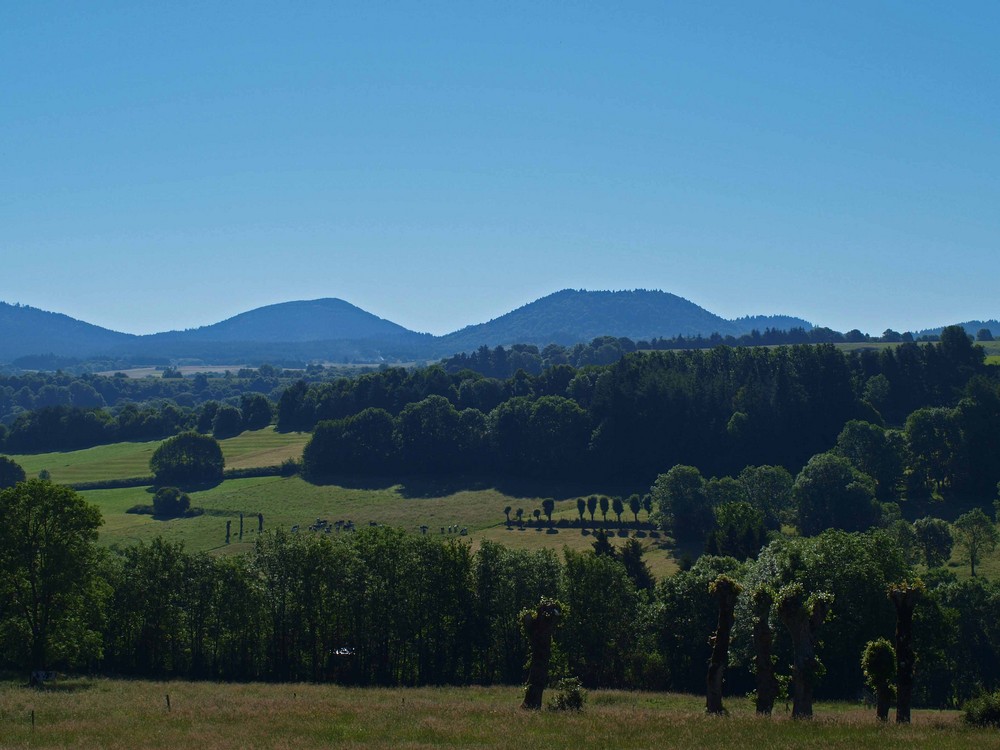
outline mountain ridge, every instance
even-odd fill
[[[487,346],[529,343],[540,345],[586,342],[604,335],[644,340],[677,336],[741,335],[755,328],[813,328],[811,323],[789,315],[751,316],[729,321],[688,300],[668,292],[642,289],[613,291],[561,289],[486,322],[471,325],[441,336],[415,332],[336,297],[290,301],[255,308],[215,323],[197,328],[139,335],[116,332],[68,316],[23,305],[0,302],[0,361],[8,362],[27,355],[51,355],[82,358],[111,357],[223,358],[227,361],[265,356],[317,360],[376,361],[436,358]]]

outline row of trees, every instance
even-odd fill
[[[652,585],[639,583],[635,552],[606,545],[601,552],[516,551],[485,541],[475,554],[467,544],[413,535],[382,527],[334,536],[263,533],[251,554],[215,559],[160,540],[107,551],[94,545],[100,514],[69,489],[30,479],[0,493],[0,634],[4,667],[84,667],[109,674],[224,679],[324,680],[371,685],[521,683],[527,648],[518,626],[518,614],[544,597],[562,600],[569,608],[556,638],[554,675],[576,673],[587,685],[701,691],[704,687],[708,634],[716,629],[718,609],[708,586],[724,574],[740,586],[734,609],[728,691],[740,695],[753,687],[753,630],[761,619],[753,592],[797,586],[804,592],[826,592],[832,602],[832,616],[823,628],[816,697],[854,697],[863,683],[861,656],[867,642],[892,634],[896,616],[885,594],[890,584],[913,579],[914,573],[897,541],[883,530],[858,533],[829,530],[813,538],[780,539],[769,544],[753,562],[704,555],[689,569]],[[949,705],[1000,683],[1000,631],[995,614],[1000,603],[1000,586],[977,578],[959,583],[944,572],[925,575],[928,590],[915,615],[913,644],[920,663],[913,694],[917,705]],[[771,635],[779,674],[792,662],[792,643],[774,608],[762,618]]]
[[[270,424],[274,413],[274,404],[261,394],[249,393],[238,398],[234,404],[209,401],[196,408],[186,408],[170,403],[142,407],[129,403],[116,410],[102,409],[86,409],[69,406],[48,407],[20,414],[9,429],[0,426],[0,449],[10,453],[24,453],[79,449],[114,442],[158,439],[192,429],[211,434],[220,439],[234,436],[246,430],[260,429]]]

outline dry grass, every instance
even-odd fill
[[[520,690],[513,687],[473,688],[354,689],[333,686],[127,681],[98,680],[69,681],[55,690],[36,692],[7,683],[0,686],[0,746],[7,748],[216,748],[414,748],[465,747],[522,750],[526,748],[725,748],[914,748],[1000,747],[1000,732],[965,729],[956,712],[916,711],[912,726],[878,725],[871,710],[842,704],[819,704],[812,722],[795,722],[782,713],[771,719],[757,718],[746,700],[729,699],[729,718],[705,717],[702,697],[668,694],[601,691],[593,692],[583,714],[519,711]],[[36,728],[31,728],[30,711],[35,710]],[[165,704],[169,693],[171,710]]]

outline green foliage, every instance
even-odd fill
[[[967,701],[963,706],[963,721],[970,726],[1000,728],[1000,691],[989,693],[983,693],[978,696]]]
[[[105,591],[98,575],[97,529],[102,523],[100,511],[69,488],[33,478],[0,492],[0,596],[0,637],[7,660],[27,669],[47,669],[56,664],[72,665],[84,663],[100,653],[101,606]]]
[[[1000,541],[1000,534],[992,520],[980,507],[974,509],[960,516],[953,524],[955,542],[964,549],[970,563],[972,576],[976,576],[976,565],[981,561],[983,554],[994,551]]]
[[[796,478],[793,490],[793,497],[797,507],[797,519],[800,532],[805,535],[814,535],[828,528],[842,529],[848,531],[862,531],[876,524],[880,517],[880,510],[874,498],[874,483],[871,478],[855,469],[845,458],[829,453],[823,453],[812,457]]]
[[[194,432],[186,432],[164,441],[154,452],[150,460],[150,469],[154,475],[158,485],[185,485],[221,481],[224,469],[224,459],[220,446],[214,438]]]
[[[712,523],[712,510],[704,491],[705,481],[698,469],[692,466],[677,465],[664,474],[659,475],[650,490],[650,494],[663,522],[676,538],[684,539],[703,540]]]
[[[894,648],[890,641],[883,637],[870,641],[866,645],[861,658],[861,666],[866,682],[873,691],[894,681],[896,672],[896,657]]]
[[[917,543],[927,567],[932,568],[941,566],[950,559],[954,541],[948,522],[938,518],[925,517],[915,521],[913,525]]]
[[[12,487],[19,482],[24,481],[26,477],[24,469],[17,463],[11,459],[5,456],[0,456],[0,489]]]
[[[583,687],[581,680],[576,677],[564,677],[556,682],[553,687],[557,694],[548,701],[547,708],[554,711],[582,711],[587,700],[587,692]]]
[[[745,501],[726,502],[712,509],[717,527],[707,536],[706,551],[711,554],[729,556],[742,560],[755,556],[766,542],[767,538],[764,522],[764,514]]]
[[[162,517],[177,517],[182,515],[189,510],[191,504],[189,496],[175,487],[160,487],[155,493],[152,507],[155,515]]]
[[[234,406],[226,405],[221,405],[216,411],[212,423],[212,435],[218,440],[234,437],[242,432],[244,428],[243,421],[243,416],[240,410]]]

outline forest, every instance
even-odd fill
[[[189,405],[117,402],[115,407],[56,405],[19,413],[4,437],[7,452],[124,438],[140,414],[160,437],[192,429],[219,437],[276,420],[278,430],[313,432],[300,465],[305,478],[318,483],[347,475],[512,476],[610,483],[648,497],[654,524],[692,554],[677,574],[654,581],[635,539],[621,540],[592,522],[593,551],[515,550],[486,540],[477,546],[381,527],[320,536],[267,531],[246,555],[211,557],[163,540],[109,549],[95,545],[101,517],[73,490],[34,479],[0,491],[0,510],[10,522],[0,529],[0,619],[5,667],[74,666],[104,674],[237,680],[315,680],[360,685],[484,684],[521,682],[527,653],[518,613],[549,597],[565,603],[569,612],[556,637],[554,674],[579,676],[587,686],[701,691],[718,609],[708,587],[723,574],[740,585],[726,690],[744,693],[754,689],[753,628],[772,632],[779,673],[792,661],[792,641],[773,608],[760,615],[753,602],[793,586],[832,603],[820,636],[817,696],[855,699],[865,685],[860,658],[868,642],[891,636],[895,620],[887,592],[891,586],[916,586],[924,593],[915,611],[914,646],[919,658],[915,705],[953,706],[982,690],[1000,688],[1000,586],[976,574],[977,557],[998,543],[992,508],[1000,478],[1000,380],[963,329],[945,328],[939,340],[845,353],[830,344],[628,352],[610,364],[577,367],[563,363],[498,379],[467,368],[386,368],[352,377],[298,379],[266,396],[248,389]],[[63,571],[26,586],[23,559],[47,553],[65,555],[33,570]],[[944,566],[954,545],[967,553],[972,575],[960,580]],[[512,352],[498,348],[477,356],[509,360]],[[76,528],[72,550],[53,541]],[[42,518],[59,518],[51,537]]]

